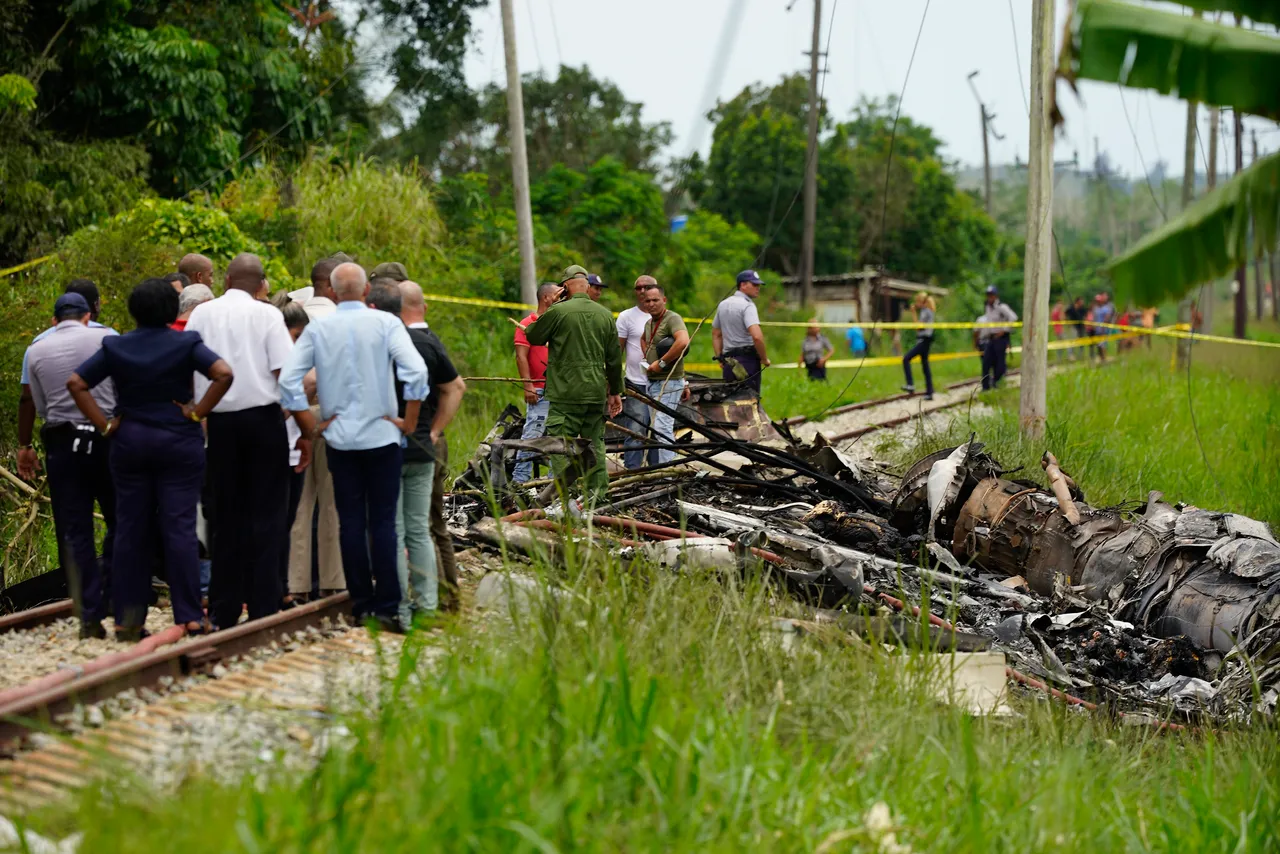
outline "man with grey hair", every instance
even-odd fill
[[[193,284],[182,290],[179,296],[179,316],[170,327],[177,331],[184,331],[190,316],[196,307],[215,298],[214,294],[208,286],[201,284]]]
[[[368,308],[369,287],[365,271],[354,263],[341,263],[330,276],[338,304],[333,314],[308,323],[280,375],[280,403],[294,415],[305,436],[323,435],[328,444],[328,462],[333,479],[343,565],[356,619],[374,618],[387,630],[402,631],[399,614],[402,597],[397,568],[396,509],[399,499],[404,437],[416,431],[422,401],[428,394],[427,368],[398,317]],[[302,379],[313,367],[316,372],[316,388],[322,420],[318,423],[311,413]],[[396,379],[404,383],[404,416],[397,412]]]

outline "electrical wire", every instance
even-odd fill
[[[558,33],[558,26],[556,20],[554,9],[554,0],[547,0],[547,5],[551,22],[554,42],[557,54],[557,60],[558,66],[564,66],[564,60]]]
[[[883,266],[886,252],[884,242],[884,235],[887,224],[887,206],[892,163],[896,139],[896,132],[901,114],[903,101],[929,9],[932,0],[926,0],[896,106],[886,162],[881,224],[877,239],[880,250],[880,265]],[[864,349],[858,364],[849,380],[835,398],[815,416],[810,420],[818,420],[830,410],[835,407],[852,386],[858,377],[868,355],[868,349]],[[871,334],[875,333],[879,321],[872,321]]]

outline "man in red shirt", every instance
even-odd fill
[[[523,382],[524,396],[527,407],[522,439],[540,438],[544,435],[550,404],[544,397],[545,378],[548,360],[548,349],[546,345],[534,346],[529,343],[524,328],[531,324],[555,302],[561,291],[560,285],[548,282],[541,285],[537,291],[538,303],[537,310],[524,318],[514,332],[514,346],[519,374]],[[538,455],[531,451],[519,451],[517,457],[517,463],[513,473],[514,482],[523,484],[532,478],[534,460]]]

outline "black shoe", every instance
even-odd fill
[[[926,393],[923,397],[923,401],[931,401],[934,399],[934,395],[931,393]]]
[[[376,623],[381,631],[391,634],[395,634],[402,635],[406,634],[406,629],[397,617],[382,616],[372,617],[372,622]]]
[[[915,389],[913,385],[904,385],[900,387],[902,391],[911,394],[915,394]]]
[[[115,641],[123,643],[136,643],[150,636],[150,632],[144,626],[135,626],[131,627],[123,626],[117,626],[115,630]]]
[[[79,634],[80,639],[106,639],[106,631],[100,621],[82,621]]]

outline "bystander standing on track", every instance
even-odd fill
[[[996,388],[1008,369],[1006,361],[1010,337],[1010,327],[1006,326],[981,328],[982,356],[982,389],[987,390]],[[986,304],[984,312],[978,319],[978,323],[1012,323],[1018,320],[1016,313],[999,299],[996,286],[987,286],[986,291]]]
[[[1068,322],[1066,332],[1067,338],[1083,338],[1087,335],[1086,323],[1088,316],[1088,311],[1083,297],[1077,296],[1063,314]],[[1077,356],[1077,347],[1073,346],[1068,350],[1068,359],[1073,362]]]
[[[295,522],[303,491],[306,473],[310,466],[312,443],[305,438],[291,413],[286,413],[286,430],[289,447],[289,494],[284,535],[280,541],[280,558],[278,570],[282,594],[282,608],[294,607],[298,604],[295,598],[289,591],[289,571],[292,542],[291,529]],[[309,323],[309,317],[301,304],[286,300],[281,312],[292,341],[296,342]]]
[[[204,435],[200,425],[233,385],[232,367],[204,344],[198,333],[168,328],[177,316],[179,296],[163,278],[149,278],[133,289],[127,306],[138,327],[127,335],[104,337],[97,352],[78,367],[66,384],[77,406],[103,437],[111,437],[110,469],[116,492],[116,529],[112,565],[112,588],[117,640],[134,642],[145,635],[144,624],[150,600],[151,557],[159,529],[175,622],[194,632],[209,631],[210,625],[201,606],[196,515],[205,465]],[[110,378],[116,391],[116,416],[109,420],[90,391]],[[198,401],[192,404],[192,372],[207,378]]]
[[[335,313],[310,323],[287,360],[280,377],[280,401],[295,417],[306,436],[322,433],[327,439],[330,469],[333,477],[344,569],[356,619],[373,618],[389,630],[399,631],[400,587],[397,568],[396,507],[399,498],[404,436],[416,431],[422,401],[428,394],[426,367],[399,318],[366,307],[369,285],[364,270],[354,263],[342,263],[332,271],[331,279],[338,302]],[[303,388],[304,376],[314,368],[322,421],[317,425]],[[404,383],[405,415],[397,415],[396,378]]]
[[[83,638],[100,638],[106,635],[101,623],[106,614],[106,595],[109,585],[115,523],[115,494],[108,463],[109,439],[100,436],[69,394],[68,382],[76,368],[97,352],[109,330],[87,327],[91,307],[81,294],[67,293],[56,300],[53,313],[55,333],[32,345],[28,352],[30,391],[36,411],[44,422],[40,434],[45,453],[59,564],[64,569]],[[31,424],[19,424],[19,475],[30,480],[34,475]],[[111,381],[100,383],[91,393],[97,405],[109,418],[115,414],[115,390]],[[101,564],[97,556],[93,511],[96,500],[106,525]]]
[[[922,290],[916,294],[912,307],[913,316],[920,325],[917,329],[915,345],[905,354],[902,361],[905,378],[904,392],[914,393],[915,389],[910,364],[912,358],[919,357],[926,385],[925,400],[932,400],[934,392],[933,382],[929,359],[930,350],[934,339],[934,331],[933,324],[936,318],[936,306],[931,296]]]
[[[236,625],[247,603],[250,620],[278,612],[283,597],[278,578],[278,544],[287,532],[286,515],[289,498],[289,444],[276,380],[293,344],[279,309],[257,298],[267,287],[260,258],[245,252],[228,264],[224,296],[196,307],[188,321],[186,330],[198,332],[207,345],[226,359],[236,373],[236,384],[219,402],[208,418],[208,456],[212,504],[212,570],[209,595],[211,621],[221,629]],[[195,383],[196,395],[204,394],[209,381],[197,375]]]

